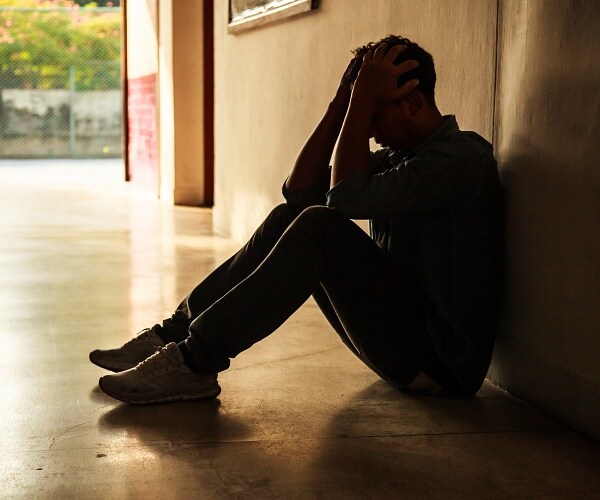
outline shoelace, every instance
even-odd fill
[[[158,375],[170,371],[176,364],[172,357],[168,353],[168,348],[165,346],[159,348],[156,352],[146,359],[138,364],[137,368],[141,374],[148,377]]]
[[[151,328],[146,328],[138,332],[138,333],[135,337],[128,341],[125,345],[131,345],[136,343],[143,342],[147,341],[149,337],[155,337],[156,335]],[[160,345],[156,345],[157,348]]]

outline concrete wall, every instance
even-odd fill
[[[10,158],[61,157],[118,157],[122,156],[121,132],[122,97],[120,90],[91,91],[72,92],[62,89],[2,89],[0,93],[0,101],[3,107],[3,114],[0,126],[0,157]]]
[[[456,112],[462,128],[476,130],[491,139],[493,116],[493,87],[495,64],[496,0],[454,0],[450,2],[435,0],[380,0],[366,2],[362,0],[321,0],[318,11],[236,35],[227,34],[227,2],[215,2],[215,195],[214,222],[216,231],[243,241],[276,203],[281,201],[280,187],[304,142],[320,118],[332,96],[354,48],[371,40],[376,40],[390,33],[400,34],[416,40],[433,53],[436,58],[440,81],[438,99],[443,112]]]
[[[596,438],[600,438],[600,172],[598,165],[600,154],[600,42],[600,2],[503,0],[500,4],[498,64],[498,90],[496,102],[495,146],[506,194],[507,233],[507,288],[504,320],[490,375],[494,381]]]

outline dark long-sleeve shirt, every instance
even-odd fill
[[[454,116],[447,116],[439,128],[411,152],[393,151],[386,147],[372,154],[373,169],[369,172],[357,172],[347,177],[330,190],[324,185],[301,191],[283,190],[288,203],[304,206],[323,203],[352,219],[369,219],[372,239],[390,256],[405,280],[419,290],[426,308],[427,328],[439,356],[466,392],[475,392],[483,381],[490,363],[501,296],[502,272],[502,200],[497,168],[491,145],[476,133],[460,131]]]

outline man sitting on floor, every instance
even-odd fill
[[[501,191],[491,145],[476,133],[460,131],[454,116],[441,116],[434,98],[436,76],[432,56],[410,40],[393,36],[357,49],[326,112],[305,145],[282,189],[286,202],[274,209],[243,248],[203,280],[181,303],[171,318],[142,332],[118,349],[92,351],[90,361],[117,373],[101,377],[100,388],[114,398],[131,403],[142,403],[215,398],[221,391],[216,375],[229,367],[231,359],[274,331],[312,295],[344,343],[372,370],[399,388],[435,394],[472,395],[480,388],[491,360],[501,285],[502,230]],[[370,219],[370,237],[350,219]],[[372,136],[383,148],[372,154],[368,141]],[[330,161],[337,141],[332,168]]]

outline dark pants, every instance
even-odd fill
[[[385,253],[356,224],[327,207],[315,206],[303,210],[283,203],[273,210],[244,247],[201,282],[179,306],[173,316],[163,322],[163,334],[175,342],[184,341],[192,354],[199,371],[214,372],[227,369],[230,359],[273,332],[312,295],[342,340],[358,357],[383,378],[399,386],[407,386],[422,370],[444,387],[448,387],[448,373],[437,358],[425,327],[424,307],[415,290],[405,284]]]

